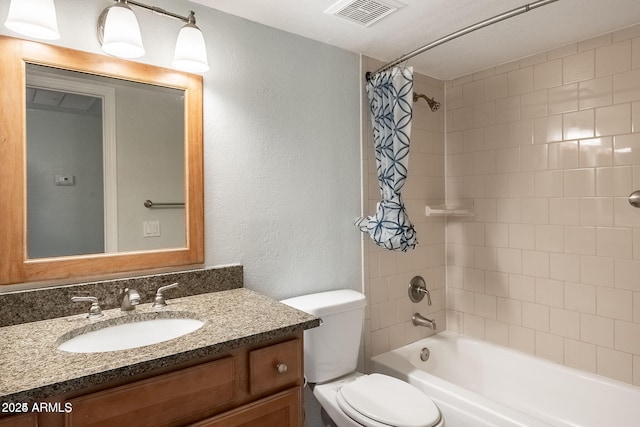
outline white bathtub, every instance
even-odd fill
[[[640,388],[536,358],[523,353],[447,331],[437,335],[378,356],[373,358],[373,370],[402,379],[421,389],[433,399],[442,412],[446,427],[509,426],[535,427],[542,426],[640,427]],[[420,361],[420,352],[425,346],[430,350],[430,356],[427,362]]]

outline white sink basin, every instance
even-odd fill
[[[200,328],[204,323],[196,319],[176,318],[159,318],[115,325],[84,333],[61,343],[57,348],[66,352],[80,353],[97,353],[135,348],[167,341],[190,333]]]

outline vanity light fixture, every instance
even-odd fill
[[[11,0],[8,16],[5,22],[6,27],[15,32],[28,37],[47,40],[55,40],[60,38],[60,34],[58,30],[55,6],[53,0]]]
[[[187,24],[182,27],[179,33],[176,44],[174,56],[172,64],[175,68],[185,71],[191,71],[197,73],[203,73],[209,70],[205,43],[203,35],[199,28],[195,24],[195,14],[191,10],[188,19]]]
[[[209,70],[204,38],[202,32],[195,24],[195,14],[192,10],[187,17],[172,13],[161,8],[150,6],[131,0],[115,0],[116,4],[108,7],[102,12],[98,20],[98,36],[105,52],[114,56],[125,58],[133,58],[145,55],[138,23],[132,10],[128,5],[133,5],[153,12],[160,15],[180,20],[186,23],[179,33],[172,63],[174,68],[184,71],[198,73],[203,73]]]
[[[103,51],[111,55],[122,58],[135,58],[143,56],[145,52],[142,41],[141,33],[137,19],[132,9],[123,1],[117,0],[117,3],[104,9],[98,19],[98,36],[101,43]]]

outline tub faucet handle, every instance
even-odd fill
[[[423,277],[419,276],[414,276],[411,280],[409,285],[408,294],[411,301],[415,303],[422,301],[425,295],[427,296],[427,304],[432,305],[430,293],[426,287],[426,283]]]

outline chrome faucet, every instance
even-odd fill
[[[122,302],[121,311],[131,311],[135,310],[135,306],[140,303],[140,296],[135,289],[124,288],[124,297]]]
[[[161,308],[167,306],[163,293],[164,291],[178,287],[178,283],[172,283],[174,284],[167,285],[159,288],[156,293],[154,302],[152,305],[153,308]]]
[[[414,326],[421,326],[436,330],[436,324],[435,320],[430,319],[426,318],[418,313],[415,313],[413,317],[412,318],[412,322]]]
[[[90,296],[75,296],[70,299],[74,302],[90,302],[92,303],[88,313],[87,318],[92,319],[96,319],[102,317],[103,315],[101,308],[98,301],[98,298]]]

